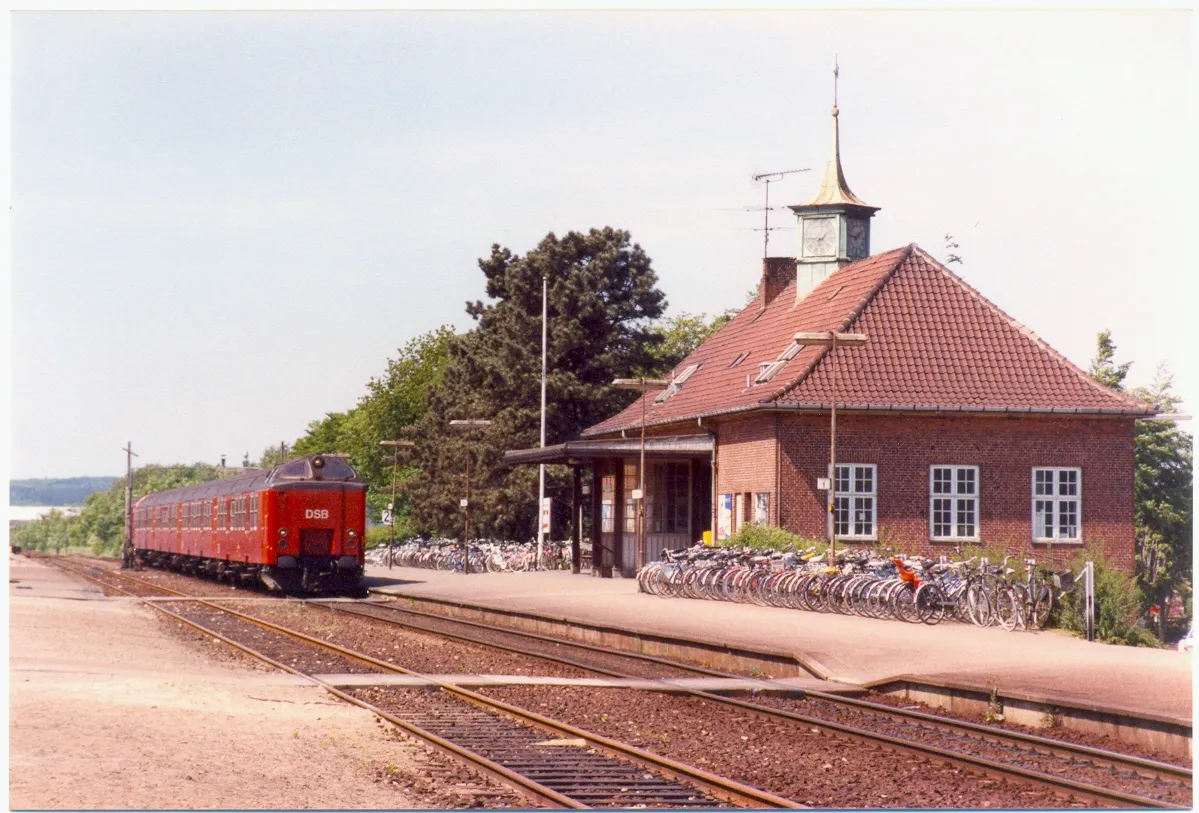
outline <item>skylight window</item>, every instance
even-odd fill
[[[664,403],[676,394],[681,388],[684,383],[696,372],[700,365],[697,363],[688,366],[682,373],[675,377],[671,385],[660,394],[655,400],[656,404]]]
[[[737,366],[741,363],[750,355],[750,351],[745,351],[735,356],[728,366],[728,368],[732,368]]]
[[[774,362],[763,362],[760,366],[760,371],[758,376],[754,383],[764,383],[769,381],[792,359],[799,353],[803,345],[793,341],[780,354]]]

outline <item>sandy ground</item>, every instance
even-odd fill
[[[347,705],[295,677],[227,665],[207,647],[198,649],[167,633],[168,623],[137,602],[103,598],[97,591],[21,556],[9,559],[10,603],[9,807],[49,809],[146,808],[154,809],[367,808],[453,807],[472,803],[471,792],[431,780],[427,768],[445,764],[409,741],[396,741],[391,730],[366,711]]]

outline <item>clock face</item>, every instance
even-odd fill
[[[862,258],[868,255],[867,224],[864,220],[847,219],[847,255],[852,258]]]
[[[834,254],[837,248],[836,229],[832,218],[805,219],[803,227],[803,247],[805,256],[822,256]]]

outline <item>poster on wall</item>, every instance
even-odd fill
[[[731,534],[732,520],[733,494],[723,494],[719,497],[718,520],[718,528],[717,539],[722,540],[730,538]]]
[[[769,493],[765,492],[757,492],[754,497],[755,501],[754,508],[754,523],[760,525],[769,525]]]

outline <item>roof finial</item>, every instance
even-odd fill
[[[838,64],[837,55],[835,55],[834,74],[834,103],[832,111],[832,114],[835,119],[838,115],[838,96],[837,92],[838,88],[839,66]]]
[[[819,205],[842,204],[867,205],[853,194],[847,186],[841,166],[839,151],[839,127],[838,93],[839,65],[835,57],[834,74],[834,105],[832,109],[833,125],[833,140],[832,153],[820,189],[814,197],[801,205]]]

